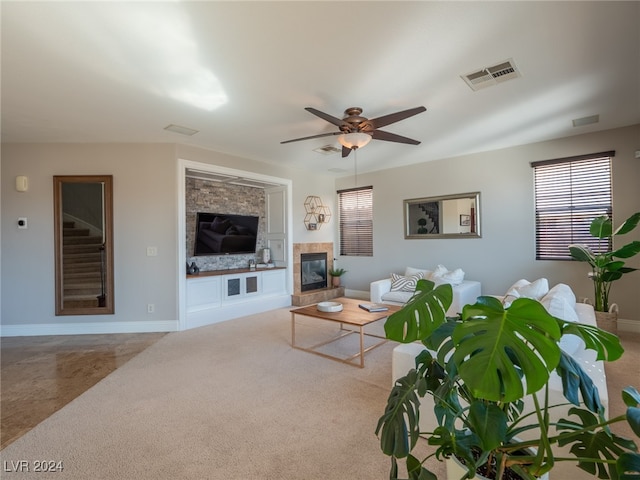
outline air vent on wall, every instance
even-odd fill
[[[461,77],[469,86],[474,91],[504,82],[510,80],[521,77],[521,75],[512,59],[510,59],[493,66],[484,68],[462,76]]]

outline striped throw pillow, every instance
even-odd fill
[[[419,272],[414,275],[406,276],[400,275],[393,273],[391,275],[391,291],[401,291],[414,292],[417,284],[417,281],[423,277],[423,273]]]

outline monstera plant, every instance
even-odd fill
[[[569,245],[570,255],[576,260],[589,263],[592,269],[589,275],[594,283],[594,309],[599,312],[608,312],[610,308],[609,301],[609,295],[612,282],[620,279],[624,274],[632,272],[638,269],[626,267],[624,261],[620,260],[629,258],[640,253],[640,241],[634,241],[615,250],[602,252],[602,248],[597,248],[602,253],[595,253],[586,245],[575,244]],[[640,221],[640,211],[630,217],[614,231],[611,219],[607,216],[601,216],[594,219],[590,225],[590,234],[598,239],[600,244],[605,241],[612,243],[614,236],[624,234],[633,230]]]
[[[416,366],[395,382],[376,430],[383,452],[391,458],[390,479],[398,479],[402,470],[410,480],[435,480],[435,476],[425,465],[426,460],[434,456],[440,460],[455,456],[466,466],[468,478],[479,472],[486,478],[514,478],[513,473],[523,479],[537,478],[550,471],[558,461],[573,461],[582,469],[601,478],[623,479],[640,478],[640,459],[635,442],[616,435],[608,427],[613,423],[627,421],[636,435],[640,435],[640,395],[634,387],[626,387],[621,394],[628,408],[626,414],[607,420],[595,384],[577,362],[561,350],[559,341],[563,335],[578,335],[589,349],[596,350],[598,359],[611,361],[621,357],[623,350],[616,336],[593,326],[566,322],[550,315],[538,301],[524,298],[517,299],[507,308],[495,297],[480,297],[475,305],[466,305],[458,318],[446,318],[445,314],[452,301],[451,285],[434,286],[433,281],[419,280],[413,297],[400,311],[391,315],[385,325],[386,337],[402,343],[421,341],[427,348],[416,358]],[[552,420],[549,387],[550,374],[554,371],[561,377],[564,397],[573,405],[568,411],[568,418]],[[427,394],[434,398],[434,431],[420,431],[420,402]],[[433,447],[430,454],[420,459],[414,452],[421,438]],[[573,456],[559,456],[556,446],[567,447]]]

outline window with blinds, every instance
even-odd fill
[[[351,256],[373,256],[373,201],[372,186],[358,188],[338,191],[339,203],[340,255]]]
[[[595,253],[611,249],[610,242],[598,239],[590,235],[589,228],[592,221],[595,217],[612,214],[611,159],[616,152],[604,152],[595,154],[531,163],[534,170],[535,216],[536,224],[536,260],[571,260],[568,245],[574,243],[588,245]]]

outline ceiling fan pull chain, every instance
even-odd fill
[[[357,147],[352,149],[354,150],[354,170],[355,184],[356,188],[358,186],[357,175]]]

